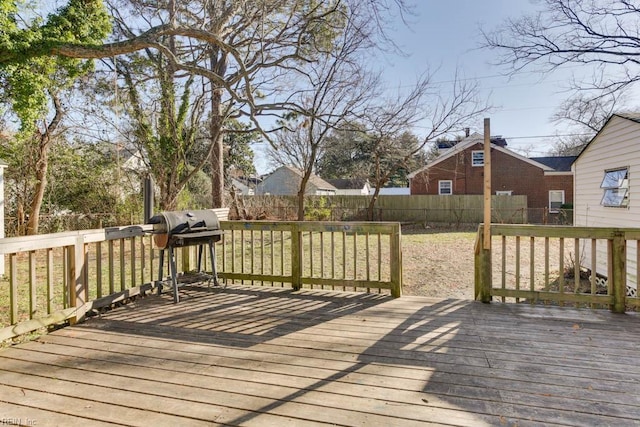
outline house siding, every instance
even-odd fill
[[[258,187],[257,194],[262,195],[268,194],[273,195],[294,195],[298,192],[301,179],[293,173],[284,168],[281,168],[276,170],[263,181]],[[306,190],[309,191],[309,185]]]
[[[640,123],[617,116],[613,116],[576,161],[573,166],[575,181],[574,225],[578,226],[601,227],[640,227],[640,148]],[[629,203],[627,207],[605,207],[600,204],[604,192],[600,187],[605,171],[619,167],[629,167]],[[637,281],[636,275],[631,273],[636,271],[636,249],[634,244],[627,247],[627,267],[628,271],[627,284],[635,289]],[[597,243],[597,263],[596,270],[603,275],[607,275],[606,264],[607,254],[606,241]],[[585,241],[581,264],[591,269],[590,245]]]
[[[640,185],[633,184],[640,183],[640,124],[629,120],[614,116],[607,125],[574,163],[575,189],[575,224],[586,226],[621,227],[640,227]],[[625,208],[604,207],[600,205],[603,193],[600,187],[605,170],[629,166],[629,205]]]
[[[369,191],[365,188],[361,188],[363,189],[337,189],[335,193],[335,195],[350,195],[354,196],[369,195]]]
[[[256,191],[258,195],[297,195],[302,181],[302,177],[301,172],[297,172],[290,167],[284,166],[277,169],[264,179],[257,187]],[[334,195],[336,191],[335,187],[319,178],[312,175],[306,185],[305,190],[305,195]],[[321,188],[318,184],[323,185]]]
[[[528,199],[528,209],[543,209],[549,206],[549,190],[565,190],[565,203],[571,203],[573,199],[573,176],[569,174],[563,174],[545,175],[544,170],[534,165],[492,148],[491,152],[492,176],[492,195],[497,191],[512,191],[512,195],[526,195]],[[453,194],[467,194],[482,195],[484,190],[484,167],[472,166],[471,157],[473,151],[482,149],[483,144],[475,144],[430,168],[418,174],[411,179],[411,194],[425,194],[438,195],[438,180],[453,180]]]

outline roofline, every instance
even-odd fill
[[[573,172],[571,171],[553,171],[547,170],[543,172],[545,176],[569,176],[573,175]]]
[[[484,138],[480,139],[478,138],[479,134],[475,133],[469,137],[469,141],[460,143],[453,147],[444,155],[438,158],[433,162],[413,172],[407,176],[410,180],[418,174],[438,164],[443,161],[448,159],[474,145],[479,143],[484,145]],[[491,147],[503,153],[528,163],[545,171],[555,171],[551,168],[541,163],[532,160],[510,150],[491,143]]]
[[[313,185],[317,190],[332,191],[336,191],[337,188],[319,176],[312,173],[306,185]],[[303,171],[294,166],[288,165],[283,165],[280,167],[273,171],[274,172],[281,168],[286,168],[293,172],[301,178],[303,177],[304,173]],[[313,176],[322,182],[322,186],[315,185],[312,180]]]
[[[456,154],[463,151],[467,148],[479,142],[483,142],[483,136],[477,133],[473,133],[462,141],[452,147],[453,148],[448,149],[446,153],[436,159],[432,162],[413,172],[407,175],[407,179],[411,179],[418,174],[452,157]]]
[[[581,150],[572,163],[572,166],[591,145],[596,138],[600,135],[605,128],[614,117],[619,117],[619,118],[635,122],[640,124],[640,118],[634,118],[627,116],[622,113],[615,113],[610,116],[598,131]]]

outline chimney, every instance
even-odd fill
[[[470,133],[470,129],[471,128],[468,127],[464,128],[465,133],[465,137],[469,137]]]

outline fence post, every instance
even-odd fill
[[[402,266],[401,233],[401,226],[399,223],[393,225],[393,230],[390,239],[391,272],[390,270],[391,278],[391,293],[392,297],[397,298],[402,296]]]
[[[292,279],[291,277],[292,288],[297,291],[301,289],[302,285],[301,280],[302,272],[302,268],[301,264],[302,260],[302,238],[299,224],[296,222],[291,224],[291,269]]]
[[[75,316],[70,319],[71,325],[83,321],[86,313],[85,304],[87,300],[87,293],[86,272],[87,268],[86,263],[88,253],[88,249],[82,236],[77,236],[75,244],[71,248],[69,259],[70,263],[70,279],[68,283],[69,287],[69,295],[70,305],[76,308]]]
[[[474,258],[474,293],[475,300],[479,300],[485,303],[489,303],[491,300],[492,274],[491,261],[491,249],[484,249],[484,227],[480,224],[478,231],[478,235],[476,240]]]
[[[611,284],[613,303],[610,307],[610,310],[615,313],[624,313],[626,302],[626,246],[625,233],[621,231],[614,231],[612,238],[608,242],[609,261],[610,269],[609,280]]]

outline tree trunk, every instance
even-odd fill
[[[373,221],[374,219],[374,210],[376,202],[377,202],[380,191],[380,187],[376,186],[373,194],[369,202],[367,209],[367,217],[368,221]]]
[[[223,146],[223,135],[222,128],[224,120],[222,113],[222,107],[221,103],[222,95],[222,90],[218,89],[213,92],[212,97],[212,107],[211,130],[212,143],[211,152],[211,172],[212,194],[212,208],[219,208],[223,207],[224,199]]]
[[[158,204],[161,211],[171,211],[176,210],[177,206],[177,194],[174,192],[163,192]]]
[[[40,146],[38,152],[38,159],[36,163],[36,169],[35,173],[36,177],[36,181],[33,198],[30,205],[30,215],[27,223],[26,230],[26,235],[35,235],[38,233],[39,223],[39,216],[47,182],[48,158],[48,145],[40,143]]]
[[[32,200],[30,204],[30,215],[26,227],[26,235],[36,235],[38,232],[40,211],[42,204],[47,183],[48,159],[48,154],[51,141],[51,136],[61,122],[64,113],[59,99],[55,94],[50,93],[55,109],[55,116],[43,132],[36,131],[35,136],[37,144],[35,167],[36,183]]]
[[[211,152],[211,160],[212,208],[219,208],[223,207],[224,201],[224,170],[223,157],[224,153],[223,146],[223,130],[224,120],[222,100],[224,89],[212,80],[211,83],[212,88],[211,101],[211,135],[212,141]],[[226,55],[221,53],[217,48],[213,47],[210,53],[210,69],[216,74],[220,76],[225,76],[227,68],[227,62]]]
[[[25,212],[24,207],[24,203],[22,200],[18,200],[17,203],[17,209],[16,207],[17,215],[16,213],[17,218],[16,235],[21,237],[24,233],[25,235],[26,225]]]
[[[390,173],[388,173],[381,177],[381,170],[379,158],[376,159],[375,188],[374,193],[372,197],[369,202],[367,209],[367,218],[370,222],[374,220],[374,208],[379,196],[380,190],[382,187],[389,179]]]
[[[311,172],[309,170],[304,173],[297,196],[297,208],[298,212],[297,217],[298,221],[304,221],[304,207],[306,187],[310,177]]]

